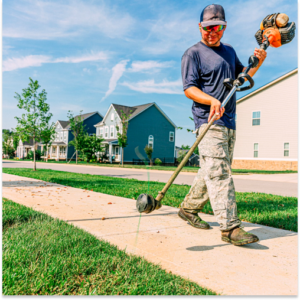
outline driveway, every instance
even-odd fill
[[[298,173],[292,173],[290,174],[261,174],[239,175],[234,175],[234,181],[237,192],[253,192],[268,193],[276,195],[298,197]],[[167,182],[173,172],[171,171],[166,171],[135,169],[123,168],[105,167],[76,165],[40,163],[37,163],[37,168],[49,169],[87,174],[126,178],[134,178],[138,180],[147,181],[149,176],[149,181],[154,181]],[[181,172],[173,183],[178,184],[184,184],[191,185],[196,174],[197,173]],[[12,161],[4,161],[1,167],[12,168],[33,168],[33,162]]]

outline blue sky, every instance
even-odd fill
[[[39,82],[43,89],[47,91],[54,123],[58,119],[67,121],[67,111],[71,109],[76,115],[82,109],[84,113],[95,111],[105,114],[111,103],[133,106],[152,102],[156,102],[175,124],[184,128],[177,131],[176,145],[188,144],[192,145],[195,139],[194,134],[186,132],[186,128],[195,128],[190,118],[192,101],[185,97],[182,89],[180,65],[181,57],[185,50],[201,40],[198,25],[200,13],[205,6],[211,4],[211,1],[140,1],[134,0],[104,1],[76,1],[3,0],[2,50],[3,92],[3,128],[14,128],[16,124],[15,116],[20,116],[22,112],[16,105],[15,92],[21,93],[22,89],[28,87],[29,77]],[[279,12],[285,13],[297,23],[297,1],[276,0],[268,1],[222,1],[216,2],[224,7],[228,24],[222,42],[232,44],[244,66],[257,45],[254,35],[259,28],[261,20],[268,14]],[[293,42],[276,49],[269,47],[266,61],[254,78],[255,86],[252,91],[298,67],[297,56],[298,36]],[[237,99],[250,91],[237,93]]]

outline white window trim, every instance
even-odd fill
[[[148,146],[149,147],[151,146],[149,144],[150,144],[151,144],[151,143],[149,143],[150,142],[149,139],[150,141],[150,137],[152,137],[152,146],[153,151],[154,149],[154,136],[153,135],[149,135],[148,138]]]
[[[112,111],[111,116],[111,121],[114,121],[114,113]]]
[[[109,129],[108,128],[110,127],[106,126],[104,128],[104,136],[105,138],[109,138]],[[107,137],[106,135],[107,132]],[[106,132],[106,130],[107,130],[107,131]]]
[[[105,128],[101,127],[99,129],[99,136],[103,138],[104,134],[104,129]],[[102,134],[101,132],[102,130]]]
[[[114,127],[112,124],[110,127],[110,136],[108,137],[113,138],[114,138]],[[112,134],[112,135],[111,136],[111,134]]]
[[[171,131],[169,133],[169,142],[170,142],[174,142],[175,138],[175,132]],[[171,135],[173,132],[173,140],[171,141]]]
[[[290,157],[290,147],[290,142],[284,142],[283,145],[283,149],[284,147],[283,151],[283,156],[286,157]],[[286,151],[288,151],[288,153],[289,155],[287,156],[284,155],[285,150]],[[286,144],[288,144],[288,150],[285,149],[284,146]]]
[[[258,158],[258,156],[257,157],[254,156],[254,152],[257,151],[257,153],[259,156],[259,143],[258,142],[254,142],[253,145],[253,158]],[[254,150],[254,145],[257,144],[258,145],[257,150]]]
[[[260,111],[257,110],[253,111],[252,110],[251,117],[251,126],[260,126],[261,125],[261,121],[259,125],[253,125],[253,120],[257,120],[257,119],[261,120],[261,111],[259,110]],[[260,113],[260,117],[258,118],[253,118],[253,113],[255,112],[259,112]]]

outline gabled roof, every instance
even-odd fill
[[[69,121],[65,121],[59,120],[58,121],[64,130],[69,124]]]
[[[239,103],[247,99],[264,90],[285,79],[294,74],[298,73],[298,68],[295,69],[278,78],[261,87],[250,93],[237,100],[236,103]]]
[[[56,121],[59,122],[63,129],[70,129],[70,121],[65,121],[60,120]],[[86,113],[87,114],[82,114],[81,117],[83,121],[87,119],[93,115],[97,113],[102,117],[103,117],[97,110],[96,112]],[[79,119],[80,115],[78,115],[74,117],[75,120]]]
[[[95,125],[93,126],[97,126],[102,125],[107,115],[107,114],[111,107],[113,107],[119,116],[120,118],[121,116],[121,111],[123,111],[126,115],[131,114],[131,118],[130,116],[129,121],[150,107],[154,105],[164,116],[175,128],[177,127],[169,118],[160,108],[154,101],[153,103],[151,103],[135,106],[128,106],[116,104],[111,104],[111,105],[102,121]]]

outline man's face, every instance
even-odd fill
[[[220,45],[220,41],[226,28],[226,27],[222,30],[217,32],[214,30],[209,31],[205,31],[202,27],[200,23],[199,22],[199,26],[202,37],[202,39],[205,43],[206,45],[211,47],[218,46]]]

